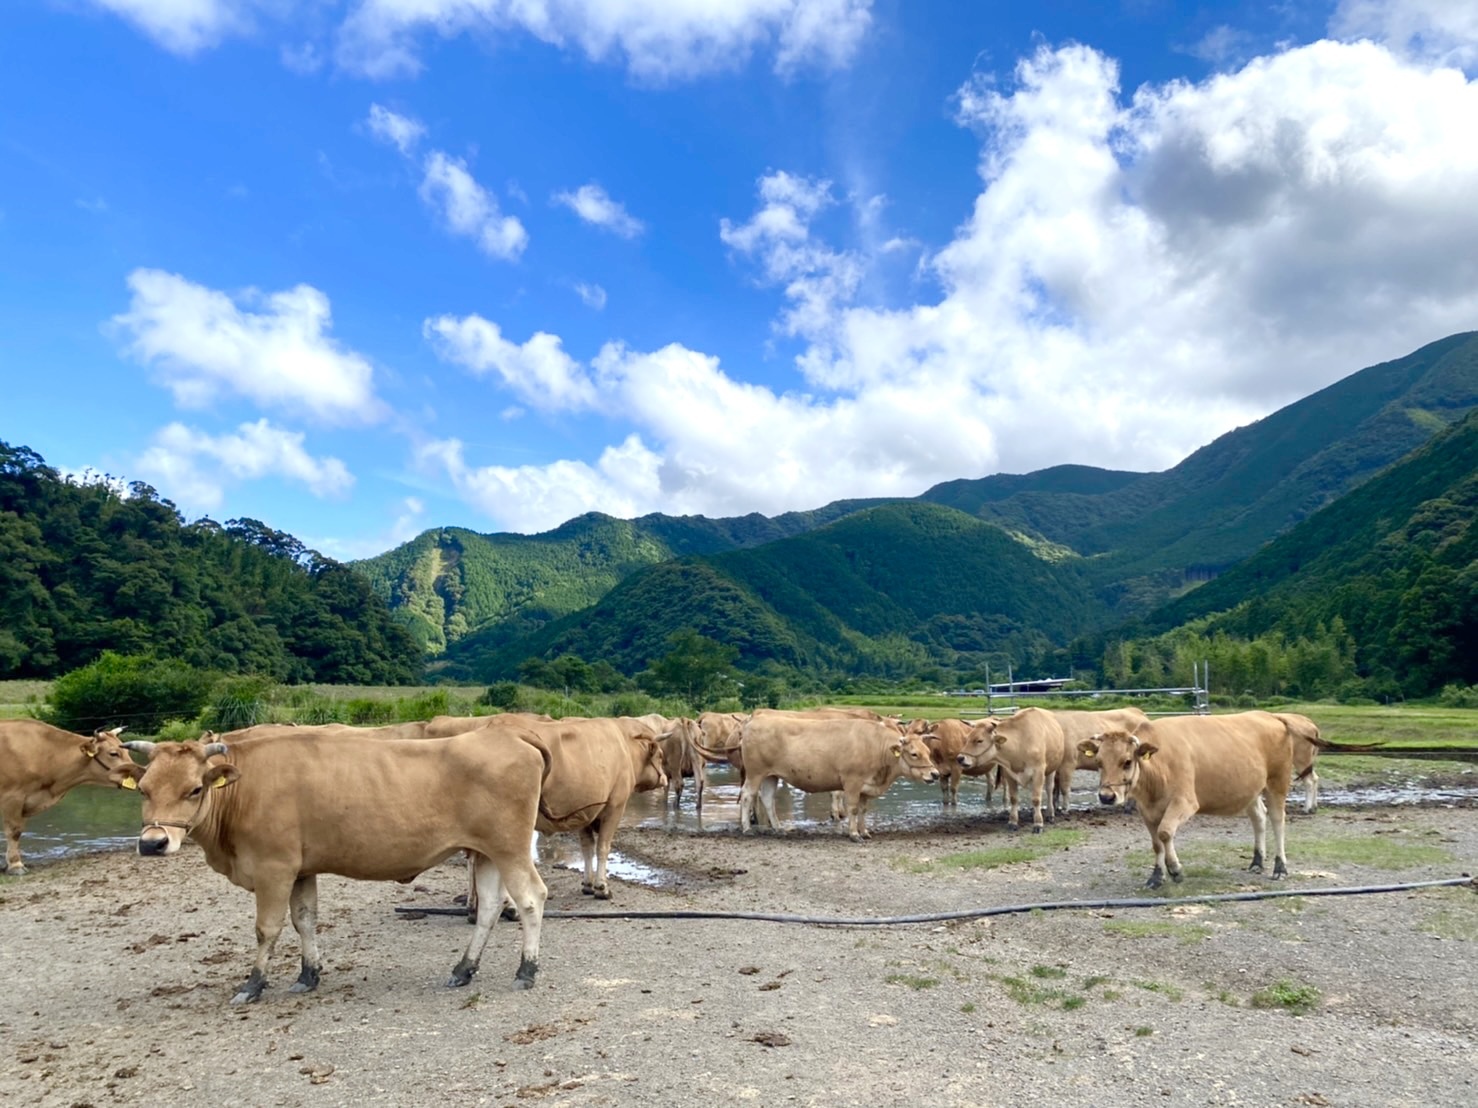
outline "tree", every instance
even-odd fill
[[[738,657],[738,648],[709,639],[689,627],[672,633],[667,638],[669,652],[652,664],[646,674],[646,683],[655,693],[682,696],[694,709],[706,704],[722,676],[730,676],[733,663]]]

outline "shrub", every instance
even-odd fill
[[[53,685],[46,720],[56,726],[83,733],[122,724],[137,734],[154,735],[170,720],[195,720],[207,703],[217,675],[176,660],[160,660],[148,655],[121,655],[107,650],[96,662],[61,677]]]
[[[406,722],[428,720],[438,715],[448,715],[450,707],[449,695],[445,689],[437,689],[409,698],[400,698],[395,701],[395,713],[399,722]]]
[[[612,698],[609,714],[613,716],[627,716],[632,717],[644,715],[655,712],[657,703],[652,697],[640,692],[627,692],[618,694]]]
[[[368,698],[355,698],[343,701],[343,710],[347,723],[358,726],[376,726],[394,723],[395,705],[387,701]]]
[[[267,722],[269,713],[268,696],[274,684],[269,678],[248,676],[227,678],[218,683],[213,694],[213,703],[206,714],[205,727],[218,733],[233,731]]]
[[[518,708],[520,700],[520,689],[517,683],[510,681],[502,681],[494,684],[488,688],[479,699],[478,703],[483,705],[500,709],[504,711],[512,711]]]
[[[1451,683],[1443,687],[1438,698],[1440,706],[1455,708],[1478,708],[1478,685],[1463,686],[1457,683]]]

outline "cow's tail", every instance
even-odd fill
[[[1309,743],[1321,751],[1328,751],[1353,753],[1368,752],[1380,749],[1387,744],[1383,741],[1359,744],[1333,742],[1322,737],[1318,727],[1311,720],[1286,714],[1274,713],[1284,724],[1291,736]]]
[[[729,762],[732,753],[738,747],[716,750],[708,747],[694,739],[688,738],[687,740],[696,752],[709,762]]]

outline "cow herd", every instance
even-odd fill
[[[1150,720],[1136,709],[1078,713],[1025,708],[1006,718],[901,722],[861,709],[704,714],[694,719],[655,716],[558,720],[521,713],[376,727],[266,725],[183,743],[123,742],[118,729],[84,737],[31,720],[0,722],[0,800],[9,875],[26,872],[18,844],[25,820],[82,783],[137,790],[142,800],[141,856],[173,856],[187,838],[200,846],[209,866],[255,896],[257,950],[251,972],[231,1001],[255,1002],[266,988],[269,956],[287,918],[300,939],[301,971],[291,991],[315,989],[323,967],[317,937],[317,875],[404,882],[461,851],[469,858],[469,913],[476,926],[447,984],[467,985],[475,974],[496,915],[507,906],[519,919],[523,950],[514,986],[528,989],[536,976],[546,888],[529,851],[536,832],[576,832],[583,856],[582,892],[609,900],[606,859],[632,794],[660,788],[680,802],[686,777],[693,779],[701,812],[708,764],[728,761],[740,773],[740,831],[748,833],[761,817],[779,832],[774,796],[781,781],[801,791],[831,793],[833,812],[856,842],[868,839],[867,807],[899,778],[939,783],[944,808],[956,807],[961,775],[1004,789],[1009,825],[1019,827],[1018,797],[1028,793],[1034,831],[1068,807],[1068,782],[1078,768],[1097,771],[1101,804],[1137,804],[1156,853],[1149,885],[1182,878],[1174,835],[1193,814],[1247,815],[1254,829],[1253,871],[1261,871],[1267,854],[1266,827],[1273,824],[1274,877],[1285,875],[1284,805],[1294,775],[1306,780],[1306,810],[1318,803],[1314,759],[1324,740],[1304,716],[1258,712]]]

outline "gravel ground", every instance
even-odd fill
[[[687,1105],[735,1100],[812,1105],[1063,1103],[1073,1105],[1393,1105],[1478,1103],[1478,900],[1471,888],[1201,905],[1035,912],[902,927],[826,927],[738,920],[549,919],[536,988],[515,992],[516,927],[500,924],[470,988],[442,987],[468,936],[458,917],[407,918],[391,909],[449,905],[464,883],[461,867],[447,863],[405,886],[320,879],[324,984],[307,997],[286,993],[297,972],[296,936],[285,930],[263,1001],[240,1009],[226,1002],[249,968],[253,945],[251,896],[210,871],[192,846],[167,860],[111,852],[38,867],[26,878],[0,879],[0,1103],[7,1105],[398,1105],[435,1104]],[[783,836],[625,828],[616,849],[656,873],[657,885],[617,883],[615,906],[582,901],[573,871],[545,867],[550,910],[704,910],[861,917],[935,913],[1050,900],[1141,896],[1149,843],[1137,816],[1076,812],[1043,837],[1010,835],[998,817],[956,814],[917,828],[876,823],[873,841],[859,847],[829,829]],[[1178,841],[1189,879],[1167,895],[1420,881],[1470,873],[1478,853],[1478,810],[1455,808],[1374,808],[1289,817],[1290,882],[1277,885],[1241,871],[1251,835],[1240,820],[1194,819]],[[993,866],[954,856],[1006,847],[1040,855]]]

